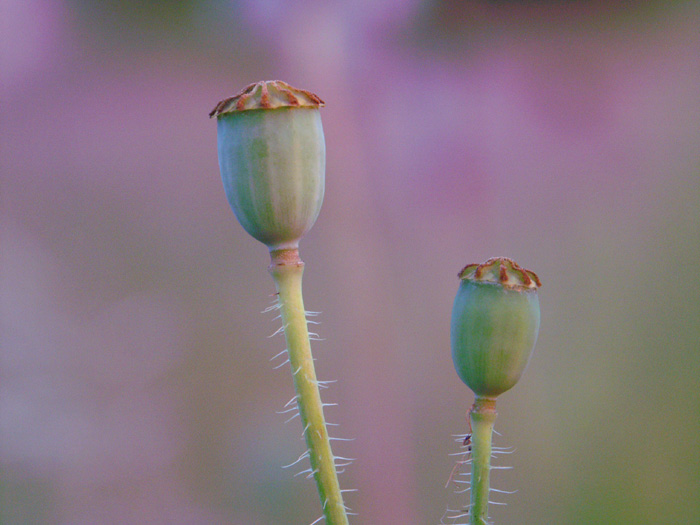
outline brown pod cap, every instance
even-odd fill
[[[324,101],[312,92],[295,88],[282,81],[276,80],[272,81],[262,81],[249,85],[236,95],[220,101],[210,113],[209,117],[218,117],[225,114],[243,111],[265,109],[292,108],[318,108],[325,105]]]

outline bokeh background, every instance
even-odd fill
[[[158,2],[51,0],[1,0],[1,99],[0,522],[8,524],[309,524],[321,514],[313,483],[280,468],[303,452],[300,423],[277,413],[292,395],[290,372],[269,359],[285,347],[273,314],[260,314],[273,300],[266,249],[244,234],[227,205],[218,172],[215,123],[206,117],[216,102],[256,80],[278,78],[321,95],[328,156],[326,200],[317,224],[303,242],[306,307],[322,312],[316,353],[320,379],[339,381],[324,393],[329,421],[338,423],[336,453],[358,459],[340,478],[359,525],[438,524],[445,511],[465,502],[445,487],[472,397],[451,366],[448,323],[461,266],[497,255],[509,256],[541,276],[542,327],[536,351],[521,382],[500,400],[497,444],[518,449],[502,463],[515,469],[494,473],[493,486],[518,493],[494,498],[509,505],[490,508],[496,524],[700,523],[700,3],[694,2],[375,0],[344,2],[266,0]]]

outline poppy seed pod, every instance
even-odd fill
[[[325,189],[325,144],[319,109],[325,103],[312,93],[294,88],[281,81],[264,81],[250,85],[238,94],[219,102],[209,116],[217,118],[218,154],[221,175],[227,199],[238,220],[247,232],[272,250],[297,248],[299,240],[313,225],[320,211]]]
[[[502,257],[489,259],[482,264],[472,264],[465,267],[459,274],[461,281],[454,303],[451,324],[451,338],[453,362],[460,378],[477,396],[494,398],[513,387],[521,376],[528,362],[537,338],[540,321],[540,314],[537,290],[541,284],[536,274],[520,267],[512,260]]]

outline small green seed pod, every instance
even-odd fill
[[[512,260],[503,257],[490,259],[482,264],[470,264],[459,273],[461,283],[454,302],[451,324],[452,357],[457,373],[464,383],[479,397],[494,398],[513,387],[521,376],[528,362],[537,338],[540,321],[540,314],[537,289],[541,284],[536,274],[520,267]]]
[[[272,250],[297,248],[299,240],[313,225],[320,211],[325,189],[325,144],[319,109],[325,103],[313,93],[294,88],[281,81],[264,81],[250,85],[238,94],[219,102],[209,115],[218,121],[218,153],[221,176],[229,203],[240,223],[247,232]]]

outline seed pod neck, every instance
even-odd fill
[[[269,269],[272,273],[275,267],[284,266],[303,266],[303,262],[300,258],[298,248],[283,248],[279,249],[270,249],[270,253],[271,263]]]
[[[492,413],[494,420],[496,415],[496,397],[476,396],[473,404],[469,412],[471,414],[479,414],[489,418]]]

